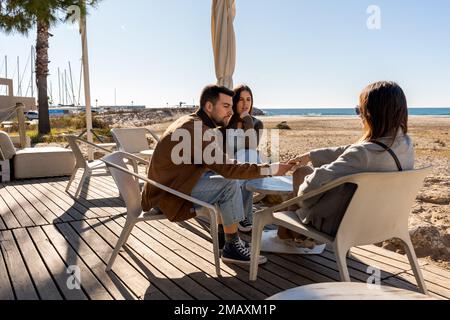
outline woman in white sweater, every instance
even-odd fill
[[[404,92],[395,82],[376,82],[368,86],[363,90],[360,96],[360,103],[355,112],[360,116],[363,129],[363,136],[357,143],[346,146],[313,150],[288,162],[300,166],[294,173],[294,194],[301,194],[307,193],[341,177],[362,172],[384,172],[414,169],[414,150],[412,141],[407,134],[408,128],[408,115],[407,102]],[[307,200],[300,204],[296,211],[299,218],[303,223],[308,223],[323,232],[335,236],[343,215],[357,186],[348,184],[338,187],[323,194]],[[282,238],[286,238],[282,228],[278,233]]]

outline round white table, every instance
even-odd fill
[[[284,291],[270,297],[266,300],[437,300],[437,299],[420,293],[388,286],[351,282],[333,282],[331,283],[320,283],[302,286]]]
[[[262,194],[269,195],[286,195],[293,192],[293,181],[292,176],[277,176],[275,177],[270,177],[258,179],[249,180],[246,184],[246,189],[250,191],[255,192]]]
[[[294,241],[290,240],[281,240],[277,234],[277,230],[264,230],[262,234],[261,243],[261,251],[268,252],[286,254],[322,254],[326,247],[326,244],[318,245],[311,249],[303,247]],[[263,195],[290,195],[293,191],[293,180],[292,176],[274,176],[276,177],[271,177],[249,180],[246,184],[246,189],[250,191],[259,193]]]

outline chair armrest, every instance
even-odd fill
[[[216,208],[212,205],[203,201],[197,199],[180,192],[172,189],[156,182],[146,177],[133,172],[124,168],[123,167],[102,159],[108,167],[112,167],[116,169],[131,175],[139,179],[149,183],[154,186],[169,193],[191,202],[199,205],[215,212]],[[130,155],[134,158],[140,159],[140,158]],[[130,154],[126,154],[127,157]]]
[[[129,153],[128,152],[120,151],[120,152],[124,157],[125,158],[129,160],[133,160],[148,166],[150,164],[149,161],[146,160],[142,158]]]
[[[298,202],[306,200],[313,197],[321,194],[332,189],[349,181],[354,175],[350,175],[348,176],[342,177],[331,182],[317,189],[310,192],[303,194],[298,195],[300,196],[295,197],[275,206],[258,211],[254,214],[263,213],[267,213],[267,212],[271,213],[276,212],[290,206],[298,203]]]
[[[76,140],[84,144],[89,145],[97,149],[99,149],[107,153],[111,153],[111,150],[105,148],[98,145],[85,140],[79,137],[76,137]]]
[[[154,132],[150,129],[146,128],[145,128],[150,134],[157,142],[160,142],[160,137]]]
[[[268,213],[266,212],[272,213],[278,211],[294,204],[296,204],[300,201],[306,200],[330,190],[338,186],[348,182],[355,183],[355,177],[362,175],[370,175],[391,174],[390,172],[386,172],[382,173],[378,172],[362,172],[356,174],[345,176],[330,182],[317,189],[310,192],[304,194],[300,194],[300,195],[275,206],[258,211],[254,214],[261,213]],[[414,170],[416,171],[421,170],[428,174],[431,170],[433,166],[429,166],[419,169]]]

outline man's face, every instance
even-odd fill
[[[210,117],[217,125],[222,126],[227,126],[233,114],[232,105],[232,97],[225,94],[220,93],[219,98],[216,104],[214,105],[211,103],[207,103],[207,112]]]

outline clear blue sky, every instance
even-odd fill
[[[237,63],[234,79],[236,84],[244,82],[253,87],[256,107],[353,107],[357,102],[359,93],[365,85],[378,80],[395,80],[404,88],[411,106],[450,106],[450,0],[419,1],[403,0],[307,0],[237,0],[237,16],[235,22],[237,42]],[[92,94],[92,99],[102,105],[114,103],[114,88],[117,88],[117,104],[144,104],[150,107],[176,104],[180,101],[198,103],[198,95],[204,85],[215,81],[210,29],[211,0],[105,0],[89,15],[88,24]],[[50,42],[51,78],[54,98],[58,101],[57,78],[57,67],[68,69],[67,62],[71,61],[76,85],[79,78],[81,47],[77,28],[64,25],[51,30],[54,35]],[[27,37],[0,34],[0,56],[8,55],[10,60],[9,73],[14,72],[16,55],[20,55],[23,69],[30,49],[35,39],[35,31]],[[381,30],[368,30],[366,23],[369,15],[366,11],[369,5],[378,5],[381,10]],[[2,68],[3,58],[0,62],[0,74],[4,74]]]

